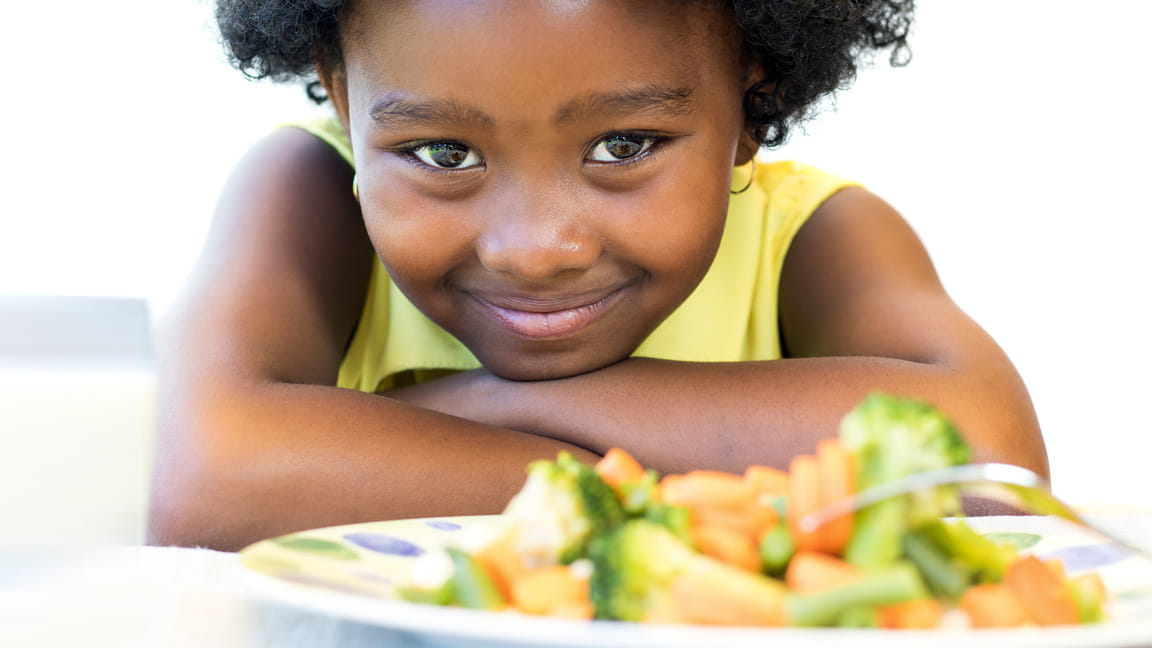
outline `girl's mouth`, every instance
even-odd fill
[[[540,309],[526,310],[508,306],[501,306],[479,297],[474,297],[494,318],[502,326],[520,337],[538,340],[560,339],[573,335],[600,319],[620,297],[625,288],[619,288],[597,300],[577,306],[558,308],[551,310],[542,305]]]

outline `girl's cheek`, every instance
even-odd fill
[[[719,183],[714,179],[702,182],[697,179],[705,173],[705,169],[697,169],[692,172],[673,175],[653,186],[624,210],[632,216],[626,220],[631,239],[638,244],[677,250],[681,254],[710,254],[723,230],[728,201],[728,185]]]
[[[398,280],[417,280],[435,275],[446,256],[453,254],[456,244],[452,235],[460,232],[458,228],[446,227],[443,223],[444,219],[419,201],[397,200],[395,198],[385,203],[365,207],[365,224],[376,251],[385,265]]]

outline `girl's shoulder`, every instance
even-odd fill
[[[335,149],[350,165],[355,165],[350,141],[339,119],[333,114],[328,114],[302,118],[282,123],[279,127],[292,127],[301,129],[314,135]]]
[[[786,248],[792,237],[810,216],[831,196],[846,187],[860,186],[859,182],[815,166],[794,160],[776,160],[772,161],[757,161],[752,171],[754,178],[749,191],[733,196],[729,210],[730,217],[753,219],[762,222],[768,239],[775,239],[777,247]],[[738,170],[742,172],[746,182],[748,166]],[[741,181],[737,178],[734,183]]]
[[[859,186],[860,183],[819,167],[794,160],[779,160],[756,163],[754,182],[771,203],[805,202],[816,198],[819,202],[832,193],[847,186]],[[812,205],[813,210],[817,205]]]

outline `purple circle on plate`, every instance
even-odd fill
[[[1131,555],[1129,551],[1121,547],[1109,544],[1092,544],[1090,545],[1079,545],[1062,548],[1045,554],[1045,558],[1057,558],[1061,560],[1068,571],[1076,571],[1096,569],[1119,562]]]
[[[346,540],[362,548],[379,553],[399,556],[414,557],[424,554],[424,549],[412,542],[388,535],[372,533],[351,533],[344,536]]]
[[[432,528],[444,531],[454,531],[459,530],[463,527],[456,523],[444,520],[429,520],[424,523]]]

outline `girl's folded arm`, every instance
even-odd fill
[[[863,189],[845,189],[830,198],[800,231],[787,257],[781,285],[781,328],[788,357],[782,360],[734,363],[686,363],[634,358],[598,371],[562,380],[516,383],[479,373],[453,378],[459,387],[484,396],[464,399],[415,393],[399,396],[469,418],[561,438],[601,453],[617,444],[634,453],[645,464],[668,472],[703,467],[738,470],[753,462],[785,466],[792,455],[813,450],[818,439],[836,434],[838,420],[871,389],[926,399],[947,412],[973,446],[977,460],[1005,461],[1047,473],[1046,455],[1030,399],[1016,371],[995,342],[954,304],[942,287],[925,250],[909,226],[890,206]]]
[[[794,357],[865,356],[895,358],[931,368],[930,383],[905,387],[907,395],[925,397],[953,417],[972,445],[977,461],[1006,461],[1049,474],[1045,448],[1031,400],[1020,374],[994,339],[958,307],[942,287],[925,249],[912,229],[891,206],[863,189],[848,189],[831,198],[820,216],[801,230],[783,277],[782,329]],[[979,251],[973,251],[969,261],[979,263]],[[822,270],[835,280],[822,281]]]
[[[230,180],[188,290],[160,328],[160,430],[150,526],[152,542],[235,549],[262,538],[301,529],[364,520],[498,511],[523,481],[526,462],[567,449],[588,460],[591,454],[554,440],[475,423],[380,397],[333,386],[344,349],[361,312],[373,254],[351,191],[351,168],[329,147],[303,131],[284,128],[256,147]]]

